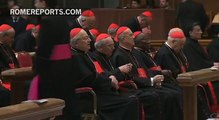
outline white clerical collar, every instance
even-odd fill
[[[145,51],[143,49],[138,47],[134,47],[135,49]]]
[[[80,20],[79,21],[79,17],[78,16],[77,20],[80,26],[82,27],[82,24]]]
[[[126,47],[120,45],[120,47],[131,52],[133,50]]]
[[[169,46],[168,47],[172,49],[172,47],[167,43],[169,42],[165,42],[165,45]]]

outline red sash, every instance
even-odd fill
[[[6,89],[11,90],[11,84],[9,83],[2,83],[2,87],[3,85]]]
[[[208,86],[210,90],[211,96],[212,94],[213,105],[211,107],[212,112],[218,112],[219,110],[218,102],[217,101],[217,97],[212,84],[211,82],[208,82]]]
[[[146,71],[142,68],[137,68],[138,73],[139,77],[144,78],[148,78]]]
[[[203,86],[204,85],[198,84],[197,86],[201,88],[202,88],[202,89],[204,92],[205,98],[207,102],[208,108],[211,109],[209,101],[206,90],[205,89]]]
[[[6,89],[11,90],[11,84],[9,83],[2,83],[2,87],[3,85]],[[15,67],[14,63],[10,63],[8,64],[10,68],[10,69],[14,69]]]
[[[10,63],[8,64],[11,69],[14,69],[15,67],[14,63]]]
[[[160,66],[153,66],[155,67],[151,67],[150,70],[156,70],[157,71],[162,70]]]
[[[181,66],[181,70],[183,74],[184,73],[186,72],[186,67],[185,66]]]
[[[94,67],[95,65],[96,72],[100,74],[100,73],[104,72],[104,71],[100,65],[98,61],[93,61]]]

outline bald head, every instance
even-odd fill
[[[175,52],[179,52],[182,48],[184,46],[185,40],[185,36],[182,30],[183,29],[177,28],[173,28],[169,31],[168,38],[167,42],[170,46]]]

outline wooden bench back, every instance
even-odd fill
[[[62,109],[63,109],[65,105],[64,100],[53,98],[47,98],[48,101],[44,103],[30,102],[25,102],[18,104],[0,108],[0,119],[3,120],[39,120],[53,118],[57,116],[62,115]]]

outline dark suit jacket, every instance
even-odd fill
[[[214,38],[216,39],[212,39],[214,40],[209,44],[207,48],[209,56],[216,62],[219,62],[219,38]]]
[[[4,22],[7,24],[11,26],[15,29],[15,37],[21,33],[26,31],[25,30],[25,29],[28,23],[29,22],[25,19],[21,17],[18,17],[20,18],[16,21],[17,22],[13,21],[12,17],[10,17]]]
[[[186,2],[180,3],[178,8],[177,11],[177,17],[176,21],[178,26],[179,26],[183,29],[185,30],[187,25],[187,24],[195,22],[199,22],[201,26],[202,31],[204,31],[209,21],[208,16],[207,16],[204,8],[203,5],[192,0],[187,0]]]
[[[132,31],[133,33],[137,31],[142,31],[142,30],[139,23],[137,19],[137,17],[134,17],[128,20],[123,24],[120,26],[125,26],[129,27]]]

